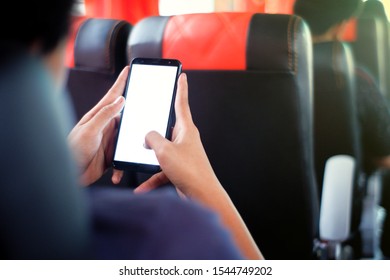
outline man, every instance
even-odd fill
[[[98,179],[108,167],[112,159],[113,143],[118,115],[124,106],[123,92],[129,68],[124,69],[113,86],[100,102],[82,118],[66,138],[66,113],[59,95],[64,84],[66,39],[73,0],[30,1],[23,4],[27,13],[18,18],[18,25],[10,25],[2,19],[1,26],[0,99],[4,109],[0,111],[1,129],[4,133],[1,148],[3,162],[1,166],[0,209],[0,257],[8,259],[58,259],[62,258],[135,259],[262,259],[261,254],[236,209],[213,172],[202,145],[198,131],[193,123],[188,103],[187,81],[185,74],[180,75],[175,109],[177,118],[172,143],[155,132],[150,132],[146,137],[146,144],[155,151],[162,170],[139,187],[136,192],[143,193],[171,181],[178,190],[190,200],[181,200],[174,194],[161,190],[148,194],[134,195],[125,189],[76,189],[77,181],[86,186]],[[18,11],[18,4],[11,1],[6,4],[5,11]],[[114,183],[120,181],[121,173],[115,172],[113,176]],[[74,158],[69,157],[69,147]]]
[[[366,173],[369,174],[375,170],[380,169],[390,170],[390,115],[386,100],[381,93],[373,77],[361,66],[357,65],[355,68],[356,86],[356,97],[358,117],[359,122],[362,148],[363,164]],[[361,0],[296,0],[294,7],[294,13],[302,17],[308,24],[311,31],[314,44],[323,42],[340,41],[344,31],[347,21],[359,12],[362,2]],[[390,219],[387,217],[387,227],[389,227]],[[384,182],[389,181],[385,177]],[[389,248],[387,244],[387,255]],[[382,245],[386,244],[382,240]]]

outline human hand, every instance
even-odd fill
[[[87,113],[83,117],[72,130],[68,137],[68,141],[73,152],[77,164],[81,173],[80,180],[82,185],[88,185],[99,179],[111,164],[113,153],[115,136],[119,120],[119,114],[125,104],[125,100],[122,95],[124,90],[129,69],[126,67],[121,73],[114,84],[104,97],[100,100],[98,104]],[[112,180],[115,183],[119,183],[122,177],[123,171],[114,170]]]
[[[172,142],[166,139],[155,131],[148,133],[145,139],[147,146],[154,150],[162,170],[162,172],[155,174],[148,180],[139,186],[134,192],[139,193],[150,191],[170,181],[174,184],[178,191],[188,197],[199,196],[199,192],[205,192],[210,188],[215,186],[220,187],[219,182],[214,173],[208,159],[202,144],[198,130],[193,122],[188,101],[188,87],[186,75],[183,73],[179,78],[175,105],[176,121],[172,136]]]
[[[199,131],[193,123],[188,101],[188,87],[185,73],[179,77],[177,95],[175,105],[176,119],[176,123],[173,131],[172,142],[163,137],[156,132],[149,132],[145,138],[147,146],[154,150],[162,170],[162,172],[155,174],[133,191],[137,193],[147,192],[171,181],[175,186],[180,194],[196,200],[214,211],[220,216],[223,223],[232,234],[233,238],[245,257],[249,259],[264,259],[240,215],[234,205],[218,180],[211,166],[201,141]]]

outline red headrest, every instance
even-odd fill
[[[148,16],[155,15],[159,15],[159,0],[149,0],[147,1],[143,0],[84,0],[85,4],[86,11],[86,15],[93,18],[105,18],[110,19],[125,20],[134,25],[140,20]]]
[[[221,13],[217,14],[198,14],[174,16],[168,22],[164,32],[162,52],[164,57],[179,57],[183,64],[183,67],[189,69],[246,69],[246,47],[248,27],[253,14],[251,13]],[[195,30],[207,30],[207,32],[193,36]]]
[[[343,40],[346,41],[352,42],[356,41],[357,37],[357,23],[356,19],[353,19],[349,20],[346,26],[345,31],[342,37]]]

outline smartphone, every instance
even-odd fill
[[[181,61],[173,59],[134,58],[130,64],[130,68],[125,90],[123,94],[126,100],[121,116],[115,148],[113,160],[113,167],[122,170],[133,170],[138,172],[153,173],[160,171],[160,167],[154,151],[145,147],[145,137],[147,133],[153,130],[170,139],[175,121],[175,116],[174,105],[178,78],[181,72]]]

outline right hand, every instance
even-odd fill
[[[188,87],[185,73],[179,77],[177,95],[175,105],[176,116],[177,120],[173,132],[172,142],[166,139],[156,132],[152,132],[148,133],[145,140],[147,145],[154,150],[161,167],[163,171],[154,175],[148,180],[139,186],[135,191],[137,193],[150,191],[170,181],[174,184],[180,194],[193,199],[201,203],[219,215],[223,223],[230,231],[237,245],[245,257],[249,259],[263,259],[262,255],[236,208],[223,188],[217,178],[212,168],[202,144],[198,130],[193,123],[188,101]]]
[[[221,187],[210,164],[202,144],[198,130],[193,122],[189,106],[188,97],[188,87],[186,75],[184,73],[179,76],[177,94],[175,103],[176,121],[172,137],[172,142],[162,136],[154,131],[150,132],[146,135],[145,142],[155,153],[161,167],[162,172],[156,174],[133,191],[136,193],[147,192],[169,182],[173,183],[179,192],[188,197],[197,196],[198,192],[205,192],[207,188],[217,187]]]

